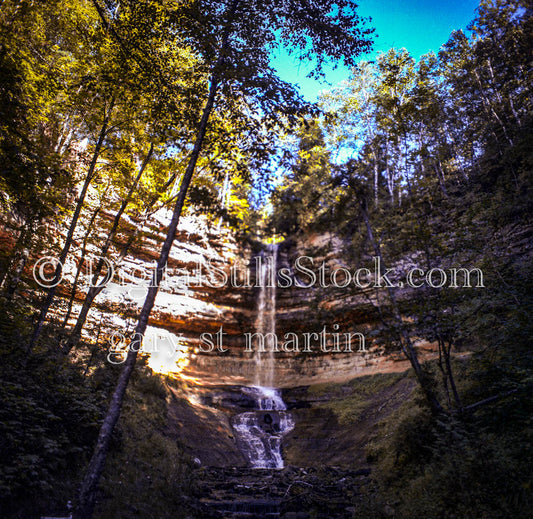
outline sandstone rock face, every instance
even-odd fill
[[[261,288],[257,286],[260,246],[239,242],[231,231],[198,218],[183,218],[177,233],[164,278],[153,309],[143,347],[153,371],[174,374],[179,380],[180,390],[172,391],[168,403],[168,428],[189,454],[209,466],[247,466],[247,461],[238,448],[232,423],[233,416],[252,410],[254,403],[241,388],[255,383],[258,368],[253,351],[247,351],[247,335],[255,331],[258,298]],[[346,255],[345,244],[333,234],[307,236],[305,242],[288,241],[280,244],[277,258],[276,323],[277,346],[273,386],[283,389],[283,396],[295,421],[295,428],[284,440],[284,454],[289,464],[311,467],[315,462],[338,464],[343,451],[353,444],[354,425],[341,425],[331,409],[322,406],[320,398],[336,401],[340,398],[337,393],[317,398],[308,388],[323,384],[342,384],[357,377],[378,373],[406,371],[410,365],[399,353],[386,352],[385,344],[371,334],[380,323],[376,305],[379,295],[374,289],[354,290],[349,287],[321,286],[320,282],[311,282],[309,269],[315,271],[323,266],[328,275],[336,269],[360,267]],[[84,339],[115,351],[107,358],[120,363],[122,351],[115,340],[133,329],[157,260],[170,215],[160,211],[142,230],[142,238],[116,268],[111,279],[97,298],[87,324]],[[58,291],[64,298],[55,308],[55,318],[63,318],[79,255],[65,267],[65,279]],[[69,324],[73,324],[86,290],[83,285],[91,276],[84,271]],[[138,223],[129,220],[118,240],[118,251]],[[431,345],[420,342],[419,349],[429,357],[434,353]],[[362,435],[357,445],[360,453],[368,435]],[[351,349],[347,348],[347,334],[354,334]],[[397,394],[407,394],[409,388],[401,386]],[[410,296],[407,291],[400,291],[399,298]],[[363,258],[365,267],[371,263],[371,258]],[[336,280],[342,286],[342,273]]]
[[[254,333],[259,292],[257,270],[261,264],[259,244],[254,251],[249,244],[238,242],[231,231],[201,218],[182,218],[151,317],[143,349],[150,357],[150,366],[157,371],[175,373],[196,385],[251,385],[257,377],[257,366],[250,336]],[[375,289],[355,290],[351,287],[343,287],[343,271],[335,279],[336,286],[331,286],[331,273],[339,269],[353,270],[359,266],[346,256],[345,245],[335,234],[311,235],[301,242],[288,241],[280,244],[278,253],[276,303],[276,335],[279,343],[275,355],[274,387],[293,387],[323,382],[340,382],[366,374],[406,370],[410,366],[399,354],[386,353],[383,343],[370,335],[380,321],[376,306],[379,296]],[[142,230],[142,239],[115,270],[113,277],[96,299],[97,312],[92,312],[88,340],[93,330],[103,323],[111,345],[132,329],[152,276],[170,214],[161,211]],[[328,281],[324,287],[319,275],[313,283],[309,272],[318,272],[322,268]],[[81,289],[77,294],[73,317],[84,295]],[[420,343],[421,351],[432,355],[431,345]],[[131,231],[137,223],[128,221]],[[63,288],[63,295],[68,294],[69,286]],[[119,239],[126,242],[127,231]],[[364,258],[366,267],[372,258]],[[76,270],[70,265],[70,276]],[[407,297],[402,291],[398,297]]]
[[[257,369],[253,351],[247,351],[249,336],[255,332],[259,289],[256,274],[261,246],[239,241],[229,229],[200,217],[183,217],[180,224],[151,317],[143,350],[151,357],[151,365],[156,371],[178,373],[188,381],[211,385],[232,384],[253,385]],[[378,294],[374,289],[354,290],[351,286],[343,287],[343,272],[334,279],[340,287],[322,286],[319,276],[313,283],[308,272],[318,273],[322,266],[329,281],[334,270],[370,266],[371,258],[358,258],[359,264],[347,255],[345,243],[333,233],[308,235],[299,241],[288,240],[279,244],[276,301],[276,333],[279,345],[276,353],[274,387],[292,387],[316,383],[348,380],[356,376],[379,372],[404,370],[409,367],[401,355],[387,353],[382,342],[373,333],[380,323],[377,308]],[[159,211],[144,225],[125,217],[111,258],[112,262],[130,235],[141,225],[141,239],[131,247],[127,256],[115,268],[105,288],[97,297],[86,326],[84,338],[90,343],[118,350],[127,343],[127,335],[133,328],[155,268],[170,216],[169,211]],[[81,224],[57,294],[64,297],[54,308],[56,318],[63,321],[76,270],[85,229]],[[69,324],[73,325],[89,283],[91,258],[95,265],[98,247],[89,244],[85,266],[76,295]],[[27,277],[31,277],[31,266],[37,259],[32,257],[26,270]],[[400,271],[409,266],[410,260],[406,259],[403,265],[394,266]],[[432,346],[421,342],[421,348],[431,354]],[[111,225],[113,214],[106,214],[104,220]],[[408,291],[399,291],[398,297],[409,297]],[[121,361],[118,354],[110,356],[111,360]],[[345,346],[350,334],[351,349]],[[103,242],[105,230],[98,241]]]
[[[327,276],[336,269],[343,268],[354,270],[345,256],[344,244],[336,235],[313,235],[304,242],[281,242],[278,253],[276,303],[276,335],[278,343],[275,358],[274,387],[291,387],[326,382],[341,382],[358,376],[380,372],[403,371],[409,368],[408,362],[399,354],[386,353],[383,343],[369,338],[369,333],[378,325],[379,318],[376,306],[378,295],[374,289],[357,291],[350,288],[323,286],[318,276],[314,283],[308,271],[318,269],[323,265]],[[245,334],[253,333],[259,287],[253,286],[249,288],[232,287],[236,304],[240,300],[241,304],[227,313],[228,321],[215,320],[210,323],[203,321],[205,330],[213,330],[220,326],[224,328],[224,344],[229,346],[229,351],[222,353],[215,348],[207,354],[197,342],[194,356],[183,373],[207,384],[252,384],[257,368],[253,353],[259,347],[250,342],[252,351],[247,351]],[[241,266],[246,264],[251,286],[256,284],[256,271],[260,261],[252,250],[246,250],[248,256],[242,257]],[[430,344],[419,342],[421,354],[431,355],[434,351]],[[212,301],[222,296],[229,287],[222,287],[211,291]],[[339,276],[335,281],[343,285]],[[241,326],[234,326],[236,320]]]
[[[191,382],[206,385],[253,385],[257,367],[253,352],[246,351],[247,334],[254,333],[259,290],[256,273],[260,246],[238,241],[230,230],[204,219],[188,217],[182,219],[171,253],[168,268],[151,316],[146,349],[155,358],[152,364],[158,371],[173,371]],[[275,357],[275,386],[288,388],[324,382],[341,382],[359,376],[376,373],[404,371],[410,367],[400,352],[387,350],[385,339],[375,331],[382,327],[378,308],[386,299],[385,289],[355,288],[353,283],[345,287],[344,269],[352,274],[359,268],[369,268],[369,281],[375,281],[374,259],[361,253],[358,257],[349,245],[332,232],[307,236],[298,240],[287,240],[279,245],[276,302],[276,332],[279,344]],[[142,237],[117,269],[112,280],[96,300],[97,311],[91,313],[86,338],[92,340],[96,330],[102,327],[109,338],[132,329],[149,283],[170,216],[167,212],[159,212],[142,230]],[[509,250],[519,259],[532,253],[525,245],[530,234],[522,229],[510,229],[508,238]],[[420,256],[415,252],[392,265],[392,281],[404,280],[406,271],[420,265]],[[416,342],[422,359],[435,357],[434,345],[420,338]],[[74,260],[66,266],[66,284],[60,287],[59,293],[68,296],[75,265]],[[396,296],[401,303],[413,296],[413,288],[396,288]],[[117,241],[124,243],[138,223],[130,220]],[[73,314],[74,318],[84,295],[81,289],[77,293]],[[346,351],[346,334],[353,334],[350,351]],[[322,267],[327,285],[321,286],[320,271]],[[286,342],[287,335],[299,341],[297,351],[294,342]],[[336,286],[332,286],[331,275],[337,271]],[[322,345],[320,334],[324,329],[327,335]],[[56,311],[62,318],[65,305]],[[80,246],[81,234],[76,241]]]

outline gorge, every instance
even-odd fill
[[[0,5],[0,516],[4,519],[420,519],[529,519],[533,508],[532,451],[533,167],[533,11],[527,0],[480,0],[471,22],[452,20],[450,16],[475,7],[472,2],[370,2],[314,0],[167,0],[1,0]],[[421,41],[411,49],[401,47],[408,39],[385,36],[392,27]],[[334,68],[342,81],[324,86]]]
[[[166,283],[158,296],[143,347],[145,363],[166,380],[159,402],[149,404],[165,418],[156,428],[192,461],[200,507],[196,517],[277,517],[300,510],[323,509],[331,517],[352,518],[354,502],[363,500],[370,482],[375,439],[382,436],[383,423],[390,427],[412,406],[417,392],[414,378],[408,374],[409,362],[401,352],[387,348],[387,339],[376,311],[374,288],[354,294],[347,289],[315,287],[280,287],[266,281],[278,270],[294,263],[294,258],[304,254],[331,269],[346,263],[346,241],[331,233],[309,235],[299,242],[282,242],[275,246],[258,243],[238,243],[228,231],[214,231],[208,222],[193,218],[186,220],[177,235],[171,259],[172,268],[194,271],[198,262],[203,264],[207,259],[222,272],[229,273],[232,268],[250,272],[250,286],[234,287],[228,284],[219,287]],[[131,279],[129,283],[109,283],[96,300],[97,309],[83,337],[89,348],[99,327],[110,334],[104,354],[123,361],[120,347],[114,348],[112,337],[126,333],[140,301],[132,291],[141,288]],[[148,280],[159,232],[164,228],[164,213],[145,230],[150,236],[125,258],[125,266],[135,266],[137,279]],[[310,351],[288,351],[268,339],[291,333],[317,335],[316,347]],[[437,345],[418,337],[416,346],[421,362],[438,359]],[[418,264],[415,256],[404,257],[391,266],[393,281]],[[347,334],[354,334],[363,329],[366,339],[364,351],[356,338],[351,352],[346,351]],[[88,373],[98,374],[96,362],[89,357],[90,349],[79,357]],[[415,289],[403,288],[397,296],[406,303],[417,294]],[[456,361],[466,366],[470,353],[466,351],[456,353]],[[325,335],[324,330],[333,329],[336,322],[349,332]],[[208,352],[202,334],[210,334],[214,349]],[[265,338],[263,349],[260,342],[246,343],[256,333]],[[255,256],[276,257],[276,261],[255,262]],[[217,333],[224,331],[222,347],[217,349]],[[109,497],[105,491],[98,505],[104,508]],[[115,470],[113,460],[109,469],[124,472],[124,461]],[[82,292],[78,294],[72,309],[76,312]],[[345,495],[345,484],[356,494]],[[524,234],[519,232],[514,241],[523,240]],[[68,294],[69,284],[59,289]],[[129,412],[133,420],[136,405]]]

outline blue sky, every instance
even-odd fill
[[[433,0],[359,0],[359,16],[372,17],[372,21],[369,25],[375,27],[374,42],[374,51],[370,54],[361,56],[361,59],[371,60],[378,51],[385,51],[392,47],[400,48],[405,47],[415,59],[431,50],[437,52],[442,44],[446,42],[451,32],[457,29],[465,29],[469,22],[474,18],[478,0],[449,0],[443,1]],[[335,70],[329,69],[326,74],[326,79],[330,84],[317,81],[305,77],[310,69],[308,65],[298,63],[297,58],[289,56],[282,51],[271,61],[282,79],[299,84],[302,94],[310,101],[315,101],[320,90],[327,89],[349,77],[349,70],[341,65]]]

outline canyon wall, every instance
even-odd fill
[[[153,369],[162,372],[172,372],[203,385],[252,384],[256,368],[253,352],[259,345],[249,343],[249,336],[254,333],[259,289],[256,282],[261,243],[237,238],[234,232],[222,225],[204,218],[190,216],[182,218],[150,320],[144,347]],[[321,286],[320,276],[313,282],[308,272],[318,273],[322,267],[329,283],[333,271],[344,268],[351,272],[362,266],[371,266],[372,257],[351,257],[346,243],[333,233],[321,233],[284,241],[279,245],[276,302],[276,328],[278,344],[274,385],[278,387],[293,387],[323,382],[340,382],[365,374],[406,370],[410,366],[398,351],[387,350],[386,341],[377,331],[381,325],[378,306],[385,290],[343,288],[343,272],[335,278],[337,286]],[[84,331],[84,343],[118,351],[109,355],[109,360],[119,363],[121,359],[120,349],[126,345],[127,334],[132,331],[153,273],[170,216],[168,211],[159,211],[146,224],[124,217],[120,232],[115,241],[115,258],[132,233],[141,225],[140,239],[135,242],[122,262],[115,268],[111,279],[97,297]],[[61,323],[66,313],[73,280],[80,257],[86,222],[82,222],[75,237],[72,254],[64,268],[64,278],[58,289],[59,297],[50,315]],[[88,245],[86,262],[75,297],[69,324],[73,325],[87,289],[91,261],[98,253],[97,245]],[[407,258],[393,267],[399,276],[415,263],[416,258]],[[432,355],[433,347],[418,340],[421,355]],[[32,257],[26,269],[26,279],[33,276],[31,268],[37,257]],[[104,213],[103,221],[110,228],[113,215]],[[397,298],[409,298],[409,291],[398,289]],[[103,242],[106,232],[104,224],[98,241]],[[9,233],[3,228],[2,239],[9,242]],[[40,254],[55,256],[54,248]],[[57,246],[61,246],[62,234],[57,233]],[[31,297],[31,292],[22,286],[22,293]],[[351,348],[346,347],[349,335]]]
[[[241,390],[241,386],[253,384],[257,368],[253,352],[246,352],[246,334],[254,333],[260,287],[255,286],[261,254],[259,243],[237,239],[231,230],[205,219],[187,217],[182,219],[171,253],[167,271],[153,309],[143,347],[152,370],[176,377],[177,385],[171,386],[167,404],[167,433],[203,464],[215,466],[244,466],[246,462],[236,445],[230,418],[251,408],[254,404]],[[350,459],[362,461],[363,447],[380,417],[372,415],[365,417],[366,429],[359,434],[358,422],[340,423],[333,407],[344,398],[356,398],[350,380],[360,376],[406,371],[410,366],[399,352],[387,351],[385,340],[374,332],[379,328],[378,292],[373,289],[338,288],[310,282],[309,273],[296,267],[317,269],[323,265],[328,276],[337,268],[355,269],[370,262],[373,258],[361,258],[361,265],[347,255],[345,243],[333,234],[308,235],[304,241],[288,240],[279,244],[277,269],[286,273],[275,281],[281,285],[276,292],[276,330],[279,342],[276,354],[274,385],[283,389],[283,396],[296,421],[295,429],[286,438],[285,452],[288,463],[304,466],[320,463],[339,463],[339,451],[332,452],[328,437],[343,438],[336,446],[354,451]],[[83,361],[90,359],[92,347],[108,350],[108,360],[119,363],[122,358],[120,337],[133,329],[165,235],[170,214],[161,212],[142,228],[141,238],[130,250],[96,300],[83,336],[84,344],[73,353]],[[84,234],[81,228],[75,242],[73,258],[67,263],[52,317],[63,320]],[[69,324],[73,325],[83,299],[90,273],[85,268],[75,299]],[[117,252],[140,223],[127,219],[117,239]],[[408,396],[413,384],[402,379],[398,382],[398,403]],[[390,395],[386,385],[376,397],[384,410]],[[434,354],[431,345],[419,341],[419,351],[427,358]],[[353,337],[352,351],[346,351],[346,333],[361,334]],[[410,259],[394,267],[399,272],[410,265]],[[287,335],[298,338],[298,352],[294,342],[286,344]],[[410,296],[407,291],[398,291],[400,299]],[[25,274],[31,278],[32,258]],[[88,255],[97,254],[97,247],[91,247]],[[320,332],[327,331],[322,343]],[[308,456],[319,451],[314,460]],[[337,280],[342,286],[342,275]]]
[[[153,369],[162,372],[173,372],[195,384],[216,386],[253,384],[257,368],[253,353],[260,347],[250,337],[255,331],[258,291],[256,270],[263,260],[258,242],[239,240],[231,230],[202,218],[185,216],[180,224],[150,320],[143,348]],[[345,243],[331,232],[279,243],[276,303],[276,333],[278,341],[274,386],[293,387],[325,382],[343,382],[362,375],[405,370],[410,366],[399,352],[387,350],[385,339],[375,332],[381,325],[378,306],[383,290],[354,288],[353,284],[343,288],[343,271],[331,281],[331,274],[340,268],[352,272],[362,266],[371,266],[372,258],[350,258]],[[109,355],[109,360],[119,363],[122,358],[120,350],[127,342],[122,340],[133,328],[153,273],[170,214],[161,210],[142,229],[141,238],[131,249],[95,301],[95,308],[90,314],[84,337],[86,343],[94,342],[97,335],[101,346],[117,352]],[[74,255],[65,268],[65,276],[58,292],[64,297],[55,308],[55,317],[62,320],[79,256]],[[80,307],[90,274],[86,266],[74,303],[71,326]],[[128,219],[116,241],[123,244],[139,223]],[[393,267],[399,277],[415,262],[407,259]],[[434,353],[433,346],[418,340],[420,354],[427,357]],[[398,299],[409,297],[409,290],[397,290]],[[77,236],[77,250],[81,249],[81,236]],[[320,278],[320,268],[325,276],[326,286]],[[317,274],[315,281],[311,277],[311,270]]]

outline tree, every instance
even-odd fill
[[[460,263],[493,276],[502,287],[489,291],[482,284],[475,287],[426,286],[412,291],[407,301],[397,298],[393,287],[387,287],[387,305],[378,300],[378,310],[387,329],[397,334],[399,346],[410,361],[433,414],[470,412],[499,398],[496,394],[471,404],[456,385],[451,354],[467,342],[474,350],[482,335],[486,348],[509,342],[509,336],[521,337],[517,323],[524,321],[524,298],[512,275],[501,275],[511,269],[504,254],[497,254],[493,245],[496,236],[501,236],[500,225],[523,226],[531,209],[524,199],[531,186],[525,175],[531,162],[531,92],[526,54],[530,53],[531,10],[522,1],[507,2],[482,2],[475,20],[470,25],[471,37],[456,31],[438,55],[428,54],[415,63],[405,50],[392,50],[378,56],[375,64],[364,63],[353,70],[349,82],[322,97],[322,106],[328,112],[321,122],[330,149],[345,145],[343,156],[355,158],[330,168],[329,190],[339,195],[333,199],[330,222],[357,246],[391,264],[409,255],[429,273],[433,267],[454,268]],[[419,362],[410,337],[422,337],[435,343],[438,349],[437,373],[440,377],[440,385]],[[499,390],[503,397],[523,386],[515,370],[506,368],[507,385]],[[509,321],[497,317],[495,308],[508,313]],[[380,194],[380,188],[389,194],[388,200]]]
[[[320,226],[321,221],[329,221],[329,214],[334,202],[335,194],[330,182],[331,174],[330,154],[325,145],[322,129],[317,121],[312,119],[308,120],[304,119],[298,131],[298,146],[294,153],[294,164],[281,185],[276,188],[271,197],[273,212],[269,223],[277,233],[292,236]]]
[[[481,1],[476,19],[468,26],[472,32],[470,38],[461,31],[454,32],[439,54],[443,75],[448,85],[450,95],[454,100],[454,108],[462,114],[462,120],[457,122],[464,127],[466,118],[470,130],[465,132],[472,144],[485,143],[488,137],[501,157],[508,146],[513,147],[515,139],[513,133],[521,128],[532,108],[531,72],[524,62],[524,56],[531,51],[531,7],[525,2],[517,0],[508,1]]]
[[[46,221],[61,220],[63,203],[76,178],[71,164],[72,154],[62,134],[61,115],[69,109],[64,104],[65,97],[74,91],[73,85],[81,78],[74,57],[79,54],[77,45],[65,34],[78,34],[87,28],[84,6],[77,2],[51,2],[47,4],[6,1],[2,6],[0,17],[2,28],[0,35],[0,145],[1,166],[0,171],[1,205],[12,214],[19,237],[12,254],[4,262],[1,276],[9,296],[13,295],[31,250],[43,243],[43,231]]]
[[[101,10],[96,2],[96,10],[91,11],[96,44],[85,47],[87,53],[97,53],[95,63],[87,64],[87,55],[79,64],[85,74],[81,85],[72,97],[77,104],[75,121],[67,119],[70,132],[80,138],[84,129],[94,136],[94,146],[62,249],[58,259],[53,279],[41,307],[39,317],[28,346],[28,352],[32,351],[38,339],[62,276],[63,266],[70,252],[77,225],[83,211],[86,197],[96,173],[103,164],[118,160],[121,153],[137,139],[137,144],[149,148],[151,143],[165,141],[168,148],[178,140],[187,136],[187,131],[191,127],[189,117],[194,116],[197,104],[186,98],[202,78],[200,73],[188,81],[185,89],[183,79],[194,64],[194,59],[185,47],[178,45],[176,34],[168,32],[164,17],[157,17],[152,26],[139,22],[139,10],[136,5],[124,3],[119,10],[112,9],[119,29],[112,28],[104,17],[100,20]],[[73,333],[73,337],[78,337],[95,294],[93,289],[86,299],[78,325]],[[135,185],[126,196],[125,204],[118,212],[114,233],[118,227],[121,217],[135,190]],[[83,129],[72,127],[81,113]],[[104,257],[111,245],[112,235],[103,246]],[[171,132],[166,124],[171,113],[174,119]],[[152,9],[155,5],[149,2],[145,9]],[[103,259],[99,263],[96,270],[101,271]],[[117,38],[117,30],[122,34]],[[113,170],[107,169],[108,175]]]
[[[105,279],[98,284],[99,278],[105,263],[106,258],[113,241],[117,233],[121,219],[137,188],[137,186],[151,158],[154,148],[153,142],[151,143],[144,159],[138,168],[138,172],[132,182],[113,219],[112,225],[108,235],[98,254],[99,258],[94,270],[90,285],[83,303],[74,328],[71,333],[64,347],[66,354],[76,344],[79,339],[89,311],[94,299],[101,289],[109,280]]]

